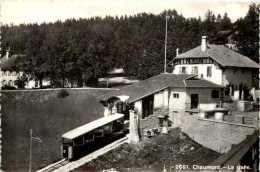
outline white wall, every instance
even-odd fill
[[[17,87],[18,86],[14,85],[14,81],[19,79],[17,78],[20,76],[22,76],[22,72],[19,73],[7,71],[6,72],[2,71],[0,71],[0,87],[5,86],[3,85],[8,85],[8,82],[11,81],[12,81],[12,84],[9,86],[13,86],[17,88]],[[35,82],[37,81],[32,80],[26,83],[25,84],[25,88],[34,88],[35,86]],[[43,80],[43,86],[51,85],[49,81]],[[3,81],[7,82],[5,83],[7,84],[3,84]],[[39,88],[39,83],[38,86]],[[38,80],[37,82],[39,82]]]
[[[184,111],[185,109],[186,97],[186,88],[171,88],[169,92],[170,92],[169,97],[169,119],[173,122],[173,126],[176,127],[180,126],[181,124],[181,111]],[[179,94],[179,98],[174,98],[173,94]]]
[[[14,81],[17,80],[18,76],[18,73],[14,72],[6,71],[7,72],[1,71],[0,74],[0,87],[4,86],[5,85],[10,85],[8,84],[10,80],[11,82],[12,80],[12,84],[9,86],[11,86],[18,87],[14,85]],[[6,84],[3,83],[4,80]]]
[[[28,82],[26,82],[25,88],[35,88],[35,83],[38,82],[38,87],[37,88],[41,87],[40,86],[40,85],[39,81],[36,81],[32,80]],[[45,86],[50,85],[50,82],[48,81],[43,80],[42,82],[42,86]]]
[[[205,88],[191,88],[187,89],[187,97],[186,101],[187,103],[191,103],[191,94],[198,94],[199,98],[199,106],[200,110],[209,110],[215,107],[217,106],[215,105],[219,105],[222,98],[222,94],[221,89]],[[218,90],[219,92],[219,98],[212,98],[212,90]]]
[[[134,106],[135,110],[137,110],[136,114],[138,115],[139,119],[142,119],[142,100],[138,100],[134,102]]]
[[[170,92],[169,101],[169,111],[171,111],[185,109],[186,97],[186,88],[171,88]],[[173,94],[179,94],[179,98],[174,98]]]
[[[163,109],[168,109],[169,105],[169,88],[166,88],[162,90],[155,93],[154,94],[154,110],[160,109],[165,108]]]
[[[203,78],[212,82],[218,84],[222,85],[222,70],[217,66],[219,65],[213,64],[177,64],[179,65],[175,65],[175,67],[173,71],[174,74],[180,74],[180,68],[183,67],[187,67],[187,74],[192,74],[192,68],[193,66],[197,66],[198,68],[198,77],[201,78],[203,74]],[[207,67],[210,66],[212,67],[212,75],[211,77],[207,77]]]

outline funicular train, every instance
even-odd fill
[[[89,145],[97,144],[95,143],[97,142],[101,142],[106,139],[110,139],[116,136],[124,134],[128,129],[128,122],[127,125],[124,121],[124,116],[123,114],[115,113],[117,114],[110,115],[99,119],[79,127],[66,133],[62,135],[62,139],[61,154],[63,158],[67,158],[69,160],[75,158],[75,153],[82,151],[85,148]]]

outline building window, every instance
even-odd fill
[[[192,74],[198,74],[198,66],[193,66],[192,69]]]
[[[173,93],[173,97],[175,98],[179,98],[179,94]]]
[[[186,67],[180,67],[180,74],[186,74]]]
[[[212,68],[213,67],[209,66],[207,68],[207,77],[211,77],[212,75]]]
[[[210,97],[215,98],[219,98],[219,91],[217,90],[212,90],[212,96]]]

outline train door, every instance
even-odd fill
[[[68,160],[74,159],[73,158],[73,146],[69,146],[68,149]]]
[[[73,152],[68,152],[73,150],[71,150],[73,146],[73,141],[69,139],[63,138],[62,141],[63,145],[62,143],[61,149],[61,153],[62,157],[66,158],[70,156],[71,157],[73,157]]]

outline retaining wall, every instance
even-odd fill
[[[218,122],[213,120],[201,119],[198,118],[198,114],[194,113],[192,115],[189,113],[184,113],[183,115],[182,113],[181,123],[180,127],[184,133],[188,134],[190,138],[201,144],[206,147],[221,153],[225,153],[229,151],[231,148],[233,144],[237,144],[244,140],[245,139],[247,135],[251,135],[254,132],[255,128],[239,124],[234,124],[226,122]]]

